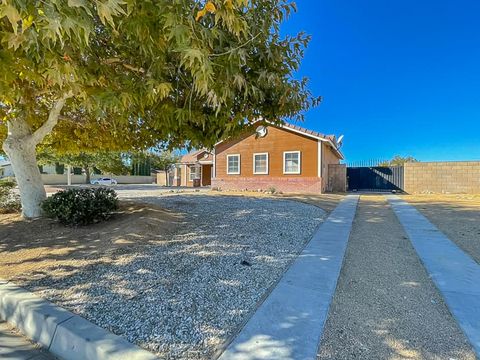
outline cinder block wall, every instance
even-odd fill
[[[405,179],[404,190],[408,193],[480,193],[480,161],[471,162],[466,161],[462,162],[431,162],[405,163]]]

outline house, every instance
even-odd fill
[[[170,185],[177,186],[185,186],[189,187],[198,186],[207,186],[211,185],[213,162],[213,152],[209,151],[206,149],[199,149],[201,150],[196,150],[183,156],[173,169],[173,179],[170,180]]]
[[[11,162],[7,160],[0,160],[0,178],[9,177],[13,177],[14,175],[12,167]]]
[[[331,135],[326,135],[290,124],[286,124],[279,126],[269,124],[265,126],[260,125],[253,131],[237,138],[224,140],[216,144],[215,148],[212,152],[202,149],[185,155],[179,164],[180,174],[177,173],[175,184],[185,186],[203,186],[210,185],[216,188],[227,190],[266,190],[274,187],[277,191],[288,192],[321,193],[327,191],[329,164],[339,164],[343,157],[335,136]]]

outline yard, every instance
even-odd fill
[[[284,198],[238,194],[244,196],[226,196],[221,193],[159,193],[133,190],[121,193],[122,205],[118,214],[108,222],[86,227],[67,228],[45,219],[24,222],[16,215],[0,215],[0,278],[7,278],[57,304],[83,316],[94,323],[121,336],[167,359],[209,359],[234,335],[301,250],[325,216],[339,200],[341,196]]]
[[[426,195],[406,195],[402,197],[413,205],[437,227],[478,263],[480,263],[480,195],[456,194],[430,194]]]

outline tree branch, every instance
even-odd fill
[[[65,94],[58,100],[50,111],[47,121],[35,131],[32,135],[32,139],[35,144],[39,143],[43,140],[45,136],[51,132],[57,123],[62,109],[67,99],[73,96],[73,92],[69,90],[69,92]]]

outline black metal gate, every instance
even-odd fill
[[[404,185],[404,166],[381,167],[377,166],[375,167],[347,167],[347,182],[349,191],[403,191]]]

